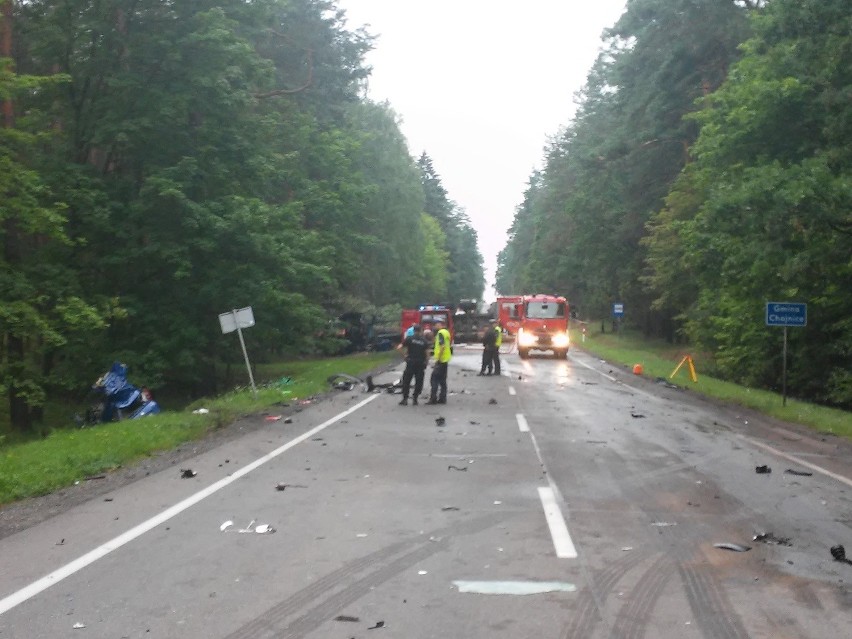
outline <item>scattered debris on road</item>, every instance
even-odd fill
[[[495,398],[491,398],[488,403],[491,405],[495,405],[498,403],[496,399]]]
[[[86,628],[85,624],[77,622],[71,627],[74,629],[82,629]]]
[[[654,522],[650,525],[657,527],[666,527],[675,526],[678,524],[675,522]]]
[[[460,467],[453,465],[449,465],[448,467],[448,471],[451,470],[465,472],[469,469],[466,467]]]
[[[288,424],[293,423],[293,422],[292,418],[289,418],[289,417],[285,419],[284,418],[283,423]]]
[[[460,511],[459,507],[451,506],[446,506],[441,508],[441,510],[445,512],[450,511]]]
[[[327,381],[334,389],[344,391],[351,391],[358,385],[365,385],[364,381],[359,378],[343,373],[338,373],[328,377]]]
[[[283,483],[279,482],[274,488],[278,491],[283,491],[289,488],[307,488],[306,485],[295,484],[291,484]]]
[[[65,540],[63,537],[60,541],[55,544],[55,545],[59,546],[64,545],[65,541]]]
[[[842,545],[836,545],[831,547],[830,551],[832,556],[836,561],[849,564],[852,564],[852,560],[847,559],[844,546]]]
[[[635,413],[631,411],[631,417],[635,419],[641,418],[645,418],[647,416],[643,415],[645,414]]]
[[[379,621],[373,626],[367,628],[371,630],[376,629],[384,627],[385,622],[383,621]]]
[[[733,543],[726,543],[719,543],[713,544],[715,548],[717,548],[737,552],[747,552],[751,550],[749,546]]]
[[[795,470],[796,469],[786,469],[784,474],[788,474],[798,476],[812,476],[813,474],[812,472]]]
[[[340,615],[336,617],[335,616],[334,621],[343,622],[360,622],[360,618],[358,617],[346,615]]]
[[[272,422],[277,421],[282,419],[282,415],[268,415],[265,417],[265,421]]]
[[[445,418],[443,417],[439,417],[435,419],[435,422],[437,426],[444,426],[445,424]]]
[[[766,533],[761,533],[754,535],[753,540],[754,541],[774,545],[792,546],[790,538],[782,537],[776,537],[771,531]]]
[[[757,466],[755,469],[755,473],[760,474],[769,474],[772,472],[770,467],[767,465],[760,465],[762,466]]]
[[[181,478],[182,478],[186,479],[195,477],[197,474],[197,472],[191,469],[181,469]]]

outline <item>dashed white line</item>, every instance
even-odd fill
[[[526,418],[521,414],[516,414],[516,418],[520,432],[524,432],[525,433],[530,431]]]
[[[516,391],[514,387],[510,386],[509,389],[509,395],[514,396],[516,395]]]
[[[569,533],[568,529],[552,488],[548,487],[539,487],[538,490],[544,511],[556,552],[557,557],[571,559],[577,557],[577,552]]]
[[[354,412],[380,395],[374,394],[369,397],[251,463],[213,484],[165,510],[146,521],[105,543],[82,556],[25,587],[0,600],[0,615],[6,612],[121,547],[215,493],[267,462],[315,435],[340,419]]]

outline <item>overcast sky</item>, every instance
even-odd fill
[[[413,157],[428,152],[450,198],[465,210],[477,232],[486,270],[486,300],[494,300],[493,283],[498,252],[506,245],[507,233],[533,170],[542,167],[543,151],[548,138],[570,123],[575,111],[574,95],[581,89],[600,48],[603,29],[613,26],[625,8],[625,0],[516,0],[504,3],[491,0],[337,0],[337,5],[346,11],[348,28],[364,27],[378,39],[366,62],[373,67],[368,96],[375,101],[387,100],[398,114]]]

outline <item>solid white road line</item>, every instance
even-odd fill
[[[519,428],[520,432],[530,432],[528,424],[524,415],[520,414],[516,414],[516,418]]]
[[[844,476],[837,474],[815,464],[808,462],[797,457],[779,450],[767,444],[762,443],[745,436],[740,436],[753,445],[764,449],[778,456],[787,460],[803,466],[821,474],[836,480],[848,486],[852,487],[852,480]]]
[[[342,418],[354,412],[380,395],[373,394],[361,402],[292,440],[262,457],[169,508],[155,516],[29,585],[0,600],[0,615],[11,609],[123,546],[217,492],[260,466],[315,435]]]
[[[575,547],[572,541],[563,516],[556,499],[553,489],[549,487],[539,487],[538,491],[544,510],[545,515],[551,534],[556,552],[557,558],[577,558],[577,553]]]
[[[580,360],[575,358],[572,355],[571,360],[572,361],[579,364],[597,373],[613,382],[617,381],[615,377],[609,375]]]

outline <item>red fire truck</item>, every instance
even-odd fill
[[[521,326],[520,316],[518,306],[523,300],[523,296],[507,296],[503,297],[497,297],[496,304],[496,315],[502,329],[510,336],[516,336]]]
[[[552,351],[557,358],[566,359],[569,346],[568,324],[569,320],[569,306],[565,297],[545,294],[521,295],[521,301],[515,304],[515,310],[520,324],[517,335],[517,344],[519,356],[523,359],[527,358],[531,350]]]
[[[438,305],[422,305],[415,309],[404,309],[402,312],[400,329],[401,335],[401,339],[404,340],[406,331],[414,324],[420,324],[424,331],[427,329],[434,331],[433,324],[438,321],[442,321],[454,339],[453,316],[454,310],[448,306]]]

